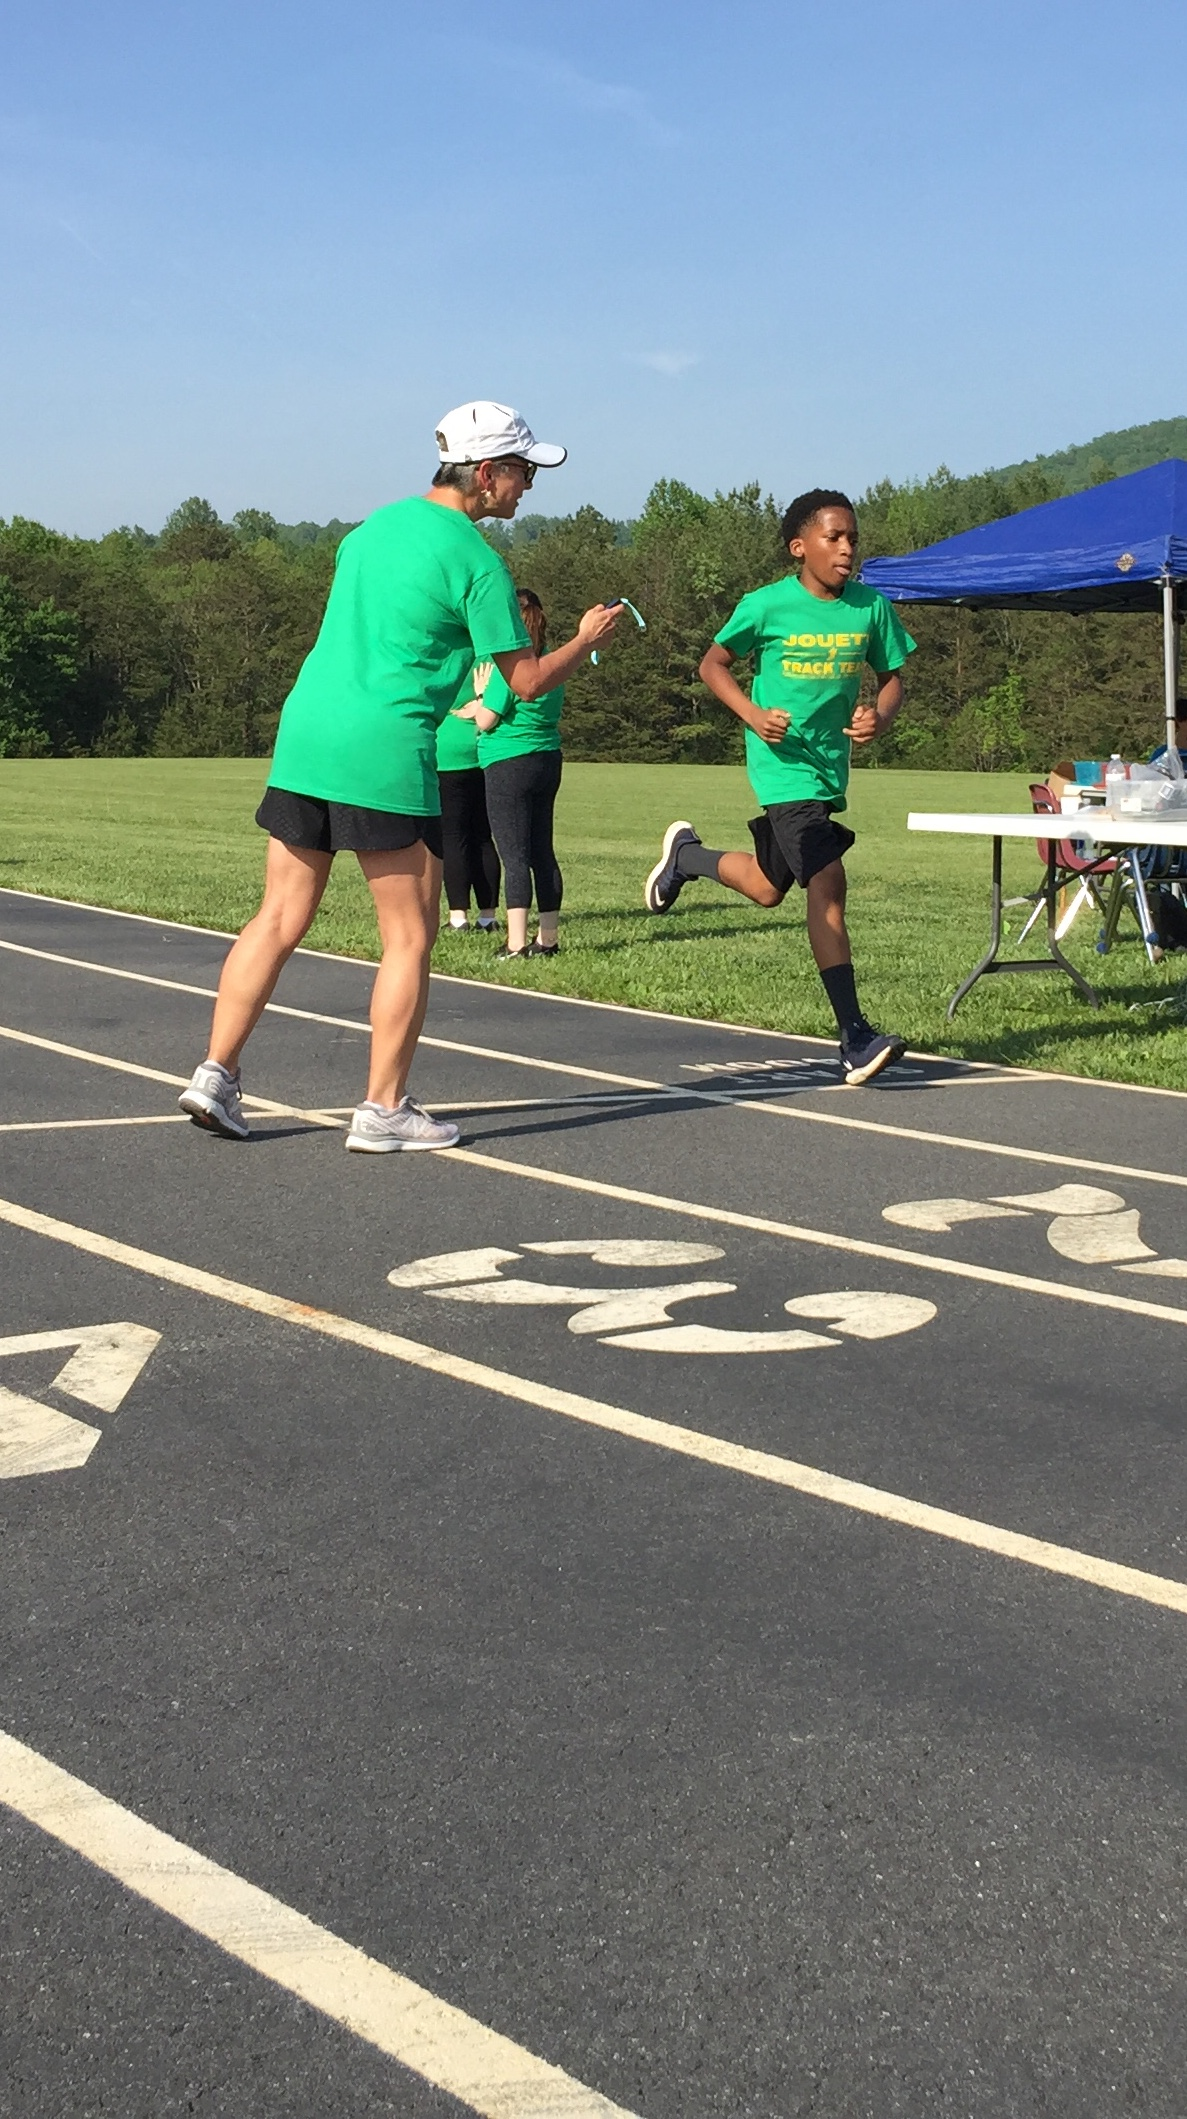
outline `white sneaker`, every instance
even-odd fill
[[[453,1122],[436,1120],[407,1095],[395,1109],[365,1102],[355,1109],[345,1143],[347,1149],[375,1153],[403,1150],[428,1150],[454,1147],[460,1138],[459,1128]]]
[[[242,1108],[240,1074],[231,1075],[219,1064],[207,1061],[197,1068],[189,1085],[179,1099],[179,1106],[197,1125],[226,1137],[242,1140],[250,1138],[250,1129]]]

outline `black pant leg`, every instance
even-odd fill
[[[471,776],[472,784],[469,791],[468,822],[470,883],[477,906],[481,909],[492,909],[498,906],[501,881],[501,869],[491,830],[486,801],[484,773],[479,769]]]
[[[469,845],[468,814],[471,799],[466,784],[473,776],[469,770],[439,772],[443,850],[444,884],[450,911],[468,912],[470,900],[471,862]]]
[[[561,779],[562,763],[561,752],[536,753],[534,761],[536,768],[533,778],[529,857],[535,883],[537,909],[541,913],[557,913],[562,906],[563,881],[554,847],[554,810]]]
[[[487,809],[495,844],[501,857],[505,874],[505,901],[508,909],[526,909],[531,907],[532,893],[529,861],[531,805],[530,786],[532,757],[512,757],[492,763],[485,771]]]

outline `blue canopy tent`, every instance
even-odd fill
[[[1168,749],[1177,763],[1175,716],[1178,658],[1178,586],[1187,580],[1187,461],[1170,459],[1154,466],[976,528],[906,555],[869,560],[861,570],[861,580],[897,602],[951,603],[977,608],[1025,607],[1071,611],[1163,611],[1165,705]]]

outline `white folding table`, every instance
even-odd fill
[[[1147,815],[1115,816],[1103,809],[1086,807],[1071,813],[908,813],[909,830],[987,837],[993,840],[991,902],[991,939],[986,954],[958,988],[946,1010],[949,1020],[973,985],[984,975],[1062,970],[1094,1008],[1100,1006],[1100,997],[1060,950],[1056,933],[1058,920],[1056,847],[1059,839],[1091,839],[1096,846],[1128,849],[1144,846],[1187,846],[1187,814],[1179,810],[1164,816]],[[1005,838],[1024,839],[1047,844],[1047,869],[1044,890],[1047,914],[1047,957],[1001,961],[999,957],[1002,921],[1002,843]]]

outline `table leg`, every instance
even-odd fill
[[[996,835],[992,842],[991,915],[991,937],[986,953],[974,969],[959,986],[948,1005],[947,1018],[952,1021],[959,1004],[980,977],[995,966],[1001,938],[1002,910],[1002,838]]]
[[[986,975],[1044,971],[1054,968],[1062,970],[1095,1009],[1100,1007],[1099,995],[1067,959],[1059,947],[1056,932],[1058,924],[1058,899],[1056,851],[1057,842],[1053,839],[1047,842],[1047,870],[1044,889],[1047,918],[1048,956],[1041,958],[1001,962],[999,958],[1002,922],[1002,837],[995,835],[992,842],[991,907],[991,933],[988,949],[978,964],[959,986],[947,1008],[947,1019],[952,1020],[961,1001],[980,978]]]

